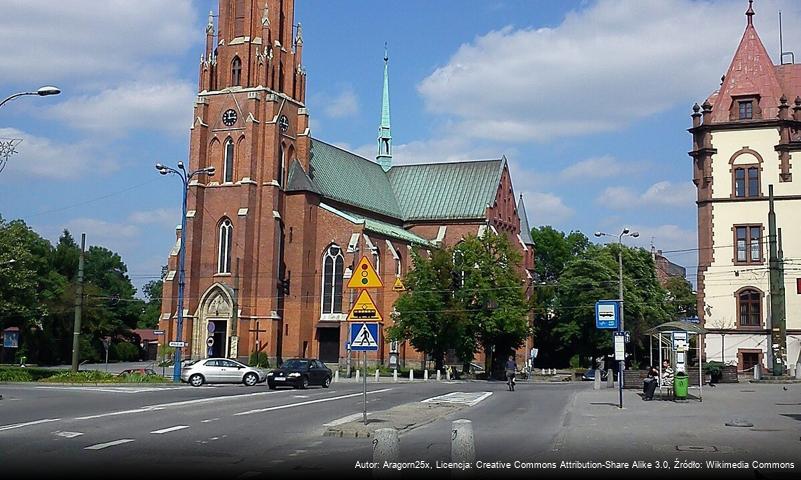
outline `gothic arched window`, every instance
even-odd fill
[[[327,248],[323,257],[322,305],[321,309],[323,315],[330,314],[337,314],[342,313],[342,299],[343,281],[344,259],[341,248],[337,244],[332,244]]]
[[[241,85],[241,79],[242,65],[241,61],[237,55],[232,62],[232,72],[231,79],[232,79],[231,83],[233,86],[237,86]]]
[[[233,229],[232,222],[227,217],[220,222],[219,229],[218,254],[218,273],[231,273],[231,262],[233,238]]]
[[[234,156],[234,143],[230,137],[226,140],[224,153],[223,172],[223,182],[228,183],[233,182]]]

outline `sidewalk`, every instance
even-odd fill
[[[579,392],[573,399],[564,422],[564,429],[555,442],[554,450],[562,458],[601,460],[609,459],[631,461],[665,459],[670,461],[681,460],[743,462],[795,462],[793,473],[801,472],[801,385],[764,385],[740,383],[736,384],[719,384],[714,388],[704,388],[702,402],[692,399],[685,404],[666,400],[643,401],[638,390],[624,390],[623,409],[618,408],[619,394],[617,389],[588,390]],[[725,426],[732,422],[753,426]],[[698,395],[698,389],[690,389],[690,395]]]

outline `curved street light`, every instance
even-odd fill
[[[172,174],[177,176],[181,179],[183,187],[182,192],[182,209],[181,236],[179,254],[179,275],[177,315],[177,325],[175,339],[176,342],[180,342],[182,337],[183,321],[183,308],[185,276],[184,266],[185,258],[185,246],[187,203],[187,194],[190,181],[193,177],[201,175],[213,176],[215,172],[215,167],[208,167],[192,171],[187,171],[183,162],[179,161],[177,164],[178,169],[166,166],[160,163],[155,164],[156,170],[162,175]],[[176,347],[174,358],[174,362],[173,381],[178,384],[181,380],[181,347]]]
[[[1,108],[4,104],[13,99],[22,96],[32,96],[30,95],[44,96],[57,95],[61,93],[61,91],[58,87],[52,86],[41,86],[38,90],[31,92],[21,92],[13,94],[6,98],[0,103]]]

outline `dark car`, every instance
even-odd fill
[[[595,377],[595,369],[588,369],[582,376],[582,380],[589,381],[594,381]],[[608,376],[607,371],[602,369],[601,378],[602,381],[606,381]]]
[[[278,386],[285,385],[303,389],[311,385],[320,385],[324,388],[329,388],[332,377],[332,370],[327,367],[324,363],[316,359],[291,359],[284,362],[280,368],[271,371],[267,377],[267,382],[270,389],[274,389]]]

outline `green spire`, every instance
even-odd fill
[[[382,102],[382,110],[381,123],[379,128],[378,141],[378,153],[376,158],[378,162],[382,167],[384,171],[388,171],[391,167],[392,162],[391,141],[390,115],[389,92],[388,69],[388,55],[387,46],[385,42],[383,95]]]

